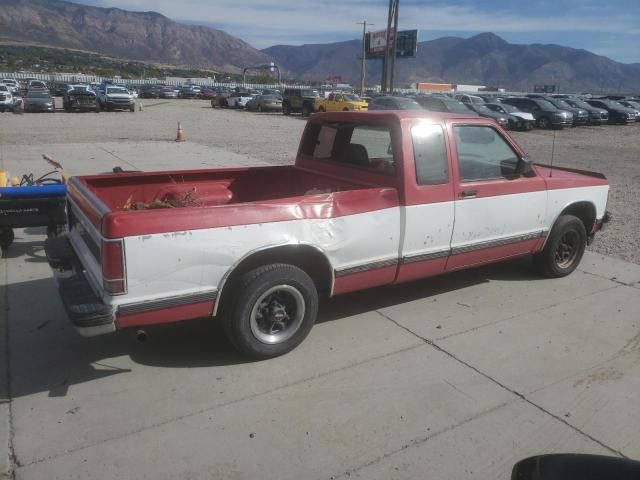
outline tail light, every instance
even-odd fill
[[[103,281],[103,287],[106,292],[112,295],[120,295],[126,293],[126,278],[124,256],[124,246],[122,240],[103,240],[101,246],[101,262]]]

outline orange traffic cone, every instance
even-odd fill
[[[178,123],[176,142],[184,142],[185,140],[185,138],[181,124],[180,120]]]

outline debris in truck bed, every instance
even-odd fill
[[[191,190],[180,196],[179,196],[172,192],[164,194],[160,199],[155,199],[148,203],[134,201],[134,194],[131,194],[125,203],[123,207],[124,210],[140,210],[155,209],[174,208],[193,207],[202,206],[196,194],[196,187],[193,187]]]

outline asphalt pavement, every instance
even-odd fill
[[[15,244],[0,265],[0,471],[19,479],[327,479],[336,478],[397,479],[439,478],[509,480],[511,465],[525,456],[554,452],[586,452],[640,459],[640,266],[588,252],[579,269],[567,278],[551,280],[534,275],[524,259],[402,285],[341,296],[322,304],[319,321],[303,344],[288,355],[264,362],[246,362],[231,349],[215,321],[207,320],[148,328],[149,341],[139,344],[130,330],[95,338],[81,338],[68,324],[42,249],[45,232],[36,228],[17,231]],[[256,159],[189,142],[68,144],[3,147],[0,165],[12,171],[45,172],[40,153],[52,155],[72,174],[106,171],[117,165],[140,169],[261,164]]]

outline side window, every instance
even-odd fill
[[[418,185],[435,185],[447,183],[449,178],[448,167],[447,154],[443,130],[440,125],[428,124],[417,125],[412,128],[412,137],[414,156],[416,167],[416,178]]]
[[[334,101],[334,94],[332,93],[333,94],[329,94],[328,99],[330,101]]]
[[[491,127],[477,125],[475,126],[455,126],[454,130],[461,181],[464,182],[480,180],[487,180],[509,178],[513,178],[518,160],[518,156],[507,142]]]

